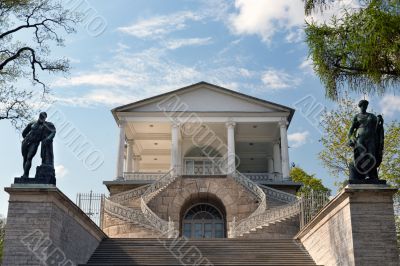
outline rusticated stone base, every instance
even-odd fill
[[[222,176],[220,177],[192,177],[186,176],[183,178],[178,178],[153,198],[148,205],[158,216],[167,221],[170,219],[174,222],[175,230],[181,231],[181,222],[183,214],[193,205],[201,202],[212,204],[223,212],[226,220],[226,235],[228,235],[228,230],[234,217],[238,220],[248,217],[258,206],[258,199],[250,192],[231,177]],[[115,237],[119,238],[124,237],[151,238],[156,237],[158,233],[151,230],[145,229],[141,226],[126,222],[110,215],[105,212],[103,219],[103,231],[110,237]],[[140,210],[140,198],[136,198],[124,203],[124,205]]]

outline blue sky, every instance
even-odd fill
[[[102,164],[94,170],[64,141],[61,135],[56,135],[55,148],[58,187],[74,201],[77,192],[107,192],[101,181],[114,179],[115,173],[118,132],[116,124],[110,112],[111,108],[201,81],[205,81],[270,101],[292,107],[304,97],[324,106],[331,107],[335,104],[325,99],[323,86],[313,73],[311,62],[307,59],[308,51],[303,41],[304,18],[301,0],[246,0],[226,1],[212,0],[184,1],[137,1],[118,0],[74,1],[65,1],[68,8],[74,8],[74,3],[80,3],[79,11],[91,8],[91,16],[86,18],[78,27],[78,33],[66,36],[66,47],[53,47],[53,56],[70,58],[72,68],[69,77],[41,75],[52,86],[52,94],[56,101],[50,108],[69,122],[70,126],[90,143],[90,148],[101,154]],[[329,176],[318,160],[317,155],[322,148],[318,141],[320,134],[313,119],[297,111],[289,128],[290,160],[323,180],[324,184],[334,190],[334,179]],[[13,178],[22,174],[20,147],[21,135],[6,121],[1,121],[0,185],[8,186],[13,182]],[[399,118],[400,96],[387,95],[382,97],[374,96],[368,97],[374,109],[385,114],[387,120]],[[0,214],[6,215],[8,195],[0,191]],[[38,163],[37,158],[31,174]],[[357,100],[363,96],[355,95]],[[334,6],[329,12],[335,12]]]

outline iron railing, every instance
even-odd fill
[[[105,195],[101,193],[94,193],[91,191],[88,193],[77,193],[76,200],[76,204],[82,211],[86,213],[87,216],[91,218],[93,222],[94,222],[100,227],[101,227],[103,204],[104,197]]]
[[[319,211],[329,203],[330,199],[330,192],[316,191],[310,190],[312,191],[301,193],[300,208],[301,209],[300,214],[300,229],[304,228],[316,215]]]

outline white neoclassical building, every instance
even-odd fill
[[[118,180],[152,180],[174,168],[178,174],[187,175],[220,175],[236,169],[255,181],[276,182],[290,181],[289,172],[289,160],[287,130],[294,112],[291,108],[256,98],[204,82],[196,84],[150,98],[115,108],[112,112],[120,129],[117,167],[116,176]]]
[[[105,200],[102,228],[111,237],[145,238],[159,236],[174,229],[181,235],[190,238],[232,238],[249,234],[258,227],[284,220],[287,224],[280,227],[281,232],[273,231],[274,236],[292,237],[299,226],[298,218],[299,208],[297,198],[293,195],[301,185],[291,181],[289,174],[289,162],[287,130],[294,112],[291,108],[256,98],[204,82],[200,82],[180,89],[115,108],[112,112],[120,129],[116,175],[114,180],[104,182],[110,192],[110,197]],[[271,236],[271,226],[264,234]]]

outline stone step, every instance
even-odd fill
[[[196,265],[213,265],[316,265],[312,259],[302,246],[296,241],[292,239],[213,239],[195,240],[173,239],[110,239],[103,240],[89,260],[86,265],[109,265]]]
[[[292,239],[296,235],[299,230],[299,220],[298,215],[292,217],[280,220],[281,221],[276,221],[265,226],[261,226],[251,230],[251,231],[240,236],[238,238],[265,239]]]

